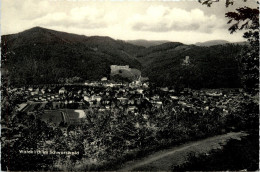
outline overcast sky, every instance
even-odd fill
[[[152,1],[142,1],[137,2],[131,1],[106,1],[66,0],[2,0],[1,27],[1,33],[2,35],[20,32],[33,27],[39,26],[51,29],[89,36],[97,35],[104,36],[109,36],[115,39],[128,40],[142,39],[151,40],[162,40],[177,41],[185,43],[193,43],[211,40],[221,39],[233,42],[238,41],[243,41],[241,32],[236,33],[231,35],[228,31],[227,19],[224,12],[233,11],[238,7],[248,6],[252,7],[256,7],[256,0],[250,0],[246,2],[242,0],[236,0],[235,5],[226,8],[224,2],[215,3],[211,8],[200,4],[196,0],[176,1]]]

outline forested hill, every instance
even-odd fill
[[[207,47],[200,47],[193,45],[185,45],[181,43],[167,43],[154,47],[150,47],[150,52],[146,49],[142,50],[137,56],[139,60],[142,63],[143,67],[142,73],[147,75],[150,79],[150,81],[155,82],[162,86],[176,85],[181,87],[202,88],[236,87],[240,87],[240,73],[238,65],[236,58],[239,53],[243,47],[242,45],[232,44],[219,45]],[[185,65],[183,63],[186,56],[189,56],[189,64]]]
[[[36,27],[17,34],[15,34],[2,36],[2,67],[8,70],[10,82],[14,84],[43,83],[56,83],[61,78],[67,78],[76,76],[82,78],[82,80],[99,80],[101,77],[109,75],[110,71],[110,64],[123,65],[127,65],[139,69],[141,66],[140,62],[135,58],[135,53],[144,48],[121,41],[117,41],[108,37],[100,37],[96,36],[90,37],[55,31],[38,27]]]
[[[2,36],[1,46],[2,56],[2,67],[5,71],[5,78],[8,78],[11,84],[35,84],[56,83],[61,82],[66,78],[79,77],[81,81],[88,80],[98,80],[105,76],[109,77],[110,71],[110,65],[128,65],[132,68],[140,69],[142,72],[142,76],[148,76],[152,82],[162,85],[181,85],[193,87],[236,87],[240,85],[239,73],[235,59],[236,55],[241,51],[242,45],[237,45],[229,44],[206,47],[200,47],[193,45],[187,45],[177,42],[170,42],[146,48],[145,47],[131,44],[125,41],[115,40],[109,37],[91,36],[91,37],[56,31],[39,27],[37,27],[15,34]],[[190,65],[184,67],[182,63],[185,56],[190,56]]]

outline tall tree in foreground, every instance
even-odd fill
[[[228,24],[231,24],[229,30],[231,34],[239,30],[245,30],[243,37],[246,38],[250,45],[243,49],[241,53],[238,57],[238,59],[240,66],[242,75],[241,77],[244,88],[250,93],[254,94],[259,92],[259,5],[259,1],[256,1],[256,8],[252,8],[244,6],[244,7],[237,8],[235,12],[229,12],[225,14],[227,18],[229,18]],[[199,0],[199,2],[210,7],[214,2],[219,2],[219,0]],[[234,0],[226,0],[226,7],[234,4]],[[242,0],[245,2],[248,0]]]

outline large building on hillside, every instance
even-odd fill
[[[141,76],[141,71],[137,69],[133,68],[129,68],[129,65],[121,66],[116,65],[112,65],[110,66],[111,70],[110,75],[112,80],[113,77],[118,75],[122,77],[123,78],[130,80],[130,81],[139,80],[139,79]]]
[[[111,65],[111,73],[113,73],[119,70],[131,70],[131,68],[129,68],[129,65],[121,66],[115,65]]]

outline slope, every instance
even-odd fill
[[[64,78],[77,76],[83,79],[93,80],[97,80],[110,73],[110,65],[128,65],[135,68],[140,69],[141,65],[134,54],[144,47],[132,45],[123,41],[117,41],[108,37],[100,37],[96,36],[90,37],[51,30],[38,27],[36,27],[20,33],[2,36],[2,50],[2,66],[8,71],[11,84],[22,84],[53,83],[57,82],[60,78]]]
[[[243,47],[244,46],[232,44],[219,45],[208,47],[200,47],[193,45],[186,45],[179,43],[167,43],[157,46],[151,47],[147,49],[142,50],[137,56],[138,60],[142,63],[143,67],[142,74],[148,76],[151,82],[155,83],[160,86],[169,86],[199,88],[207,88],[230,87],[240,87],[240,76],[238,64],[235,58],[240,52]],[[190,63],[187,65],[183,65],[183,61],[187,55],[189,57]]]

